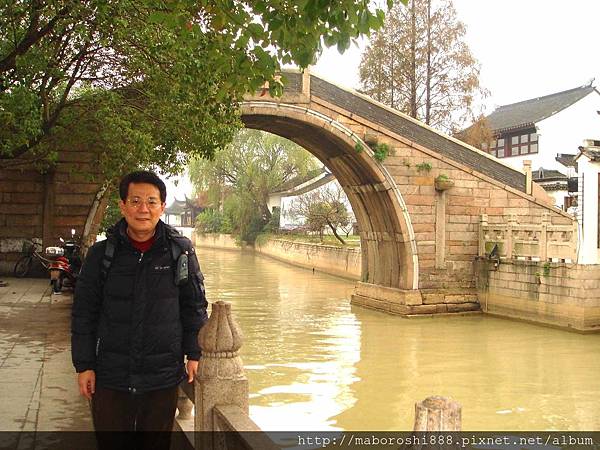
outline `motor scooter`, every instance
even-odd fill
[[[63,286],[74,288],[81,267],[80,246],[75,238],[75,230],[71,229],[71,239],[65,241],[61,236],[60,240],[62,244],[61,246],[47,247],[45,251],[46,255],[49,260],[48,270],[50,275],[50,283],[55,294],[61,294]]]

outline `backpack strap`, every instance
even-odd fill
[[[166,237],[170,245],[172,259],[174,266],[174,283],[178,286],[186,285],[189,280],[188,250],[183,248],[184,242],[182,239],[184,237],[173,227],[165,224],[165,229]]]
[[[101,263],[101,280],[102,286],[108,277],[108,273],[113,262],[117,244],[118,244],[116,237],[114,235],[110,235],[107,237],[105,251]]]

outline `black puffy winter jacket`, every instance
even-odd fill
[[[197,341],[198,332],[207,319],[203,279],[193,247],[187,238],[178,235],[177,242],[189,255],[189,281],[181,287],[175,286],[173,258],[165,224],[159,220],[155,234],[156,240],[150,249],[142,254],[131,245],[126,233],[126,223],[123,219],[109,231],[116,234],[118,243],[106,280],[102,281],[101,268],[107,241],[96,242],[89,250],[76,286],[72,312],[72,358],[76,371],[95,370],[97,386],[131,392],[143,392],[176,386],[185,376],[183,354],[194,361],[200,358],[200,351]]]

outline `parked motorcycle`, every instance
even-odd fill
[[[63,238],[60,238],[62,245],[54,247],[47,247],[45,251],[47,257],[50,262],[48,268],[52,287],[54,294],[61,294],[63,286],[74,288],[81,267],[80,246],[75,237],[75,230],[71,229],[71,238],[65,241]]]

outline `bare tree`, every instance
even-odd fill
[[[344,201],[344,194],[341,189],[328,186],[308,193],[301,196],[293,202],[290,209],[290,213],[295,219],[304,218],[309,231],[318,232],[322,243],[324,230],[329,227],[336,238],[343,244],[346,242],[338,235],[337,228],[347,226],[350,221],[349,214]]]
[[[363,91],[375,98],[427,124],[449,133],[455,132],[475,120],[474,107],[476,99],[484,97],[489,93],[479,85],[480,66],[464,41],[465,27],[458,19],[451,0],[410,0],[407,6],[397,3],[386,17],[384,28],[371,35],[371,42],[363,54],[360,69],[360,77]]]

